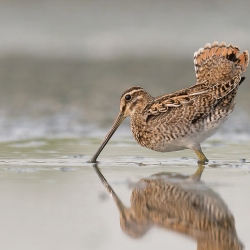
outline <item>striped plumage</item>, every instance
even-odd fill
[[[141,87],[132,87],[123,93],[120,100],[120,112],[117,119],[98,150],[90,162],[96,162],[97,157],[120,124],[127,116],[131,116],[131,128],[136,141],[141,145],[156,151],[165,152],[180,150],[188,148],[193,150],[198,156],[199,162],[204,163],[208,161],[201,149],[200,143],[215,133],[220,126],[226,119],[228,115],[232,112],[235,104],[235,97],[238,88],[245,78],[241,76],[245,71],[249,62],[249,54],[246,50],[240,55],[239,48],[230,44],[227,47],[224,42],[219,45],[215,41],[212,45],[206,44],[204,48],[199,49],[194,55],[195,72],[197,80],[196,84],[188,88],[154,98]]]

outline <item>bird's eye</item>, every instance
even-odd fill
[[[131,98],[131,94],[130,96],[129,94],[125,96],[125,98],[128,102]]]

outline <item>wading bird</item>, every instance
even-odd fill
[[[212,45],[208,44],[194,53],[194,63],[197,82],[196,84],[188,88],[154,98],[141,87],[134,87],[130,88],[123,93],[120,99],[120,111],[116,120],[95,154],[89,162],[95,163],[97,158],[123,120],[129,115],[131,118],[131,129],[135,139],[141,146],[160,152],[167,152],[187,149],[191,149],[197,154],[199,163],[205,164],[208,160],[202,151],[200,145],[204,140],[213,135],[227,118],[229,114],[233,111],[235,103],[235,98],[238,88],[245,78],[241,76],[245,71],[249,62],[249,55],[248,50],[240,53],[240,48],[231,44],[227,46],[223,41],[220,45],[216,41]]]

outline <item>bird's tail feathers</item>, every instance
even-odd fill
[[[207,81],[214,83],[221,81],[226,81],[235,77],[240,76],[245,72],[249,62],[249,55],[248,51],[244,51],[240,55],[240,49],[238,46],[234,46],[230,43],[228,46],[223,42],[219,45],[217,41],[211,45],[207,43],[204,48],[200,48],[197,52],[194,53],[194,57],[195,71],[198,83],[202,82]]]

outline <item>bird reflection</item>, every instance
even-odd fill
[[[142,237],[151,227],[155,226],[176,231],[194,238],[197,242],[197,250],[229,250],[243,249],[243,245],[240,242],[237,236],[234,219],[227,206],[220,197],[203,183],[200,179],[205,166],[199,165],[197,170],[192,176],[184,176],[179,174],[159,173],[143,179],[139,180],[134,187],[131,196],[131,208],[126,208],[100,171],[96,163],[94,168],[106,189],[112,196],[120,212],[120,224],[123,231],[128,235],[135,238]]]

